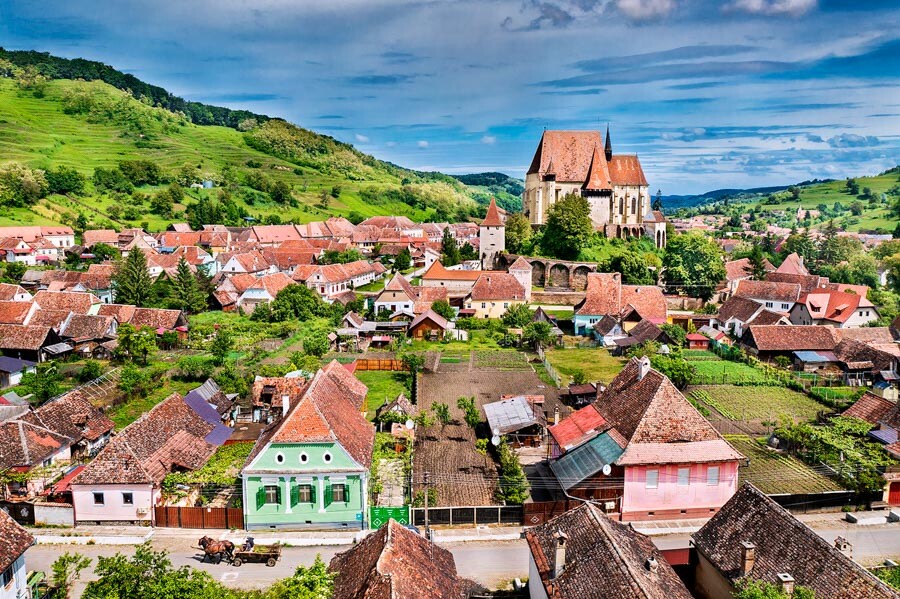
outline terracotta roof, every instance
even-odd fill
[[[4,283],[0,283],[0,301],[13,301],[16,296],[19,295],[24,294],[28,296],[30,301],[31,294],[27,292],[24,288],[16,284]]]
[[[620,295],[621,306],[620,312],[626,310],[630,305],[643,318],[658,321],[664,321],[667,317],[667,305],[662,290],[658,287],[650,285],[622,285]]]
[[[34,302],[38,304],[42,310],[64,310],[74,312],[78,314],[87,314],[93,305],[101,303],[100,299],[96,296],[90,293],[84,292],[55,292],[40,290],[34,296]]]
[[[778,272],[769,272],[766,276],[766,281],[785,283],[795,283],[800,285],[801,293],[809,293],[826,288],[828,282],[827,278],[816,275],[802,275],[790,273]]]
[[[118,247],[118,233],[111,229],[101,229],[97,230],[85,230],[82,235],[82,243],[87,249],[101,242],[114,248]]]
[[[430,309],[417,316],[409,325],[409,330],[412,331],[417,326],[426,320],[430,320],[440,328],[446,330],[450,328],[448,321],[444,318]]]
[[[582,303],[576,307],[576,314],[583,315],[618,315],[621,310],[622,296],[621,273],[589,273],[587,277],[586,296]]]
[[[403,275],[398,273],[388,282],[383,291],[391,291],[404,292],[409,299],[415,299],[418,295],[417,293]]]
[[[33,422],[77,442],[83,439],[94,441],[113,430],[116,425],[102,411],[92,405],[88,399],[79,391],[73,391],[38,407],[22,419]]]
[[[23,325],[33,306],[32,302],[11,301],[0,301],[0,324],[16,324]]]
[[[380,416],[385,413],[393,411],[401,412],[405,415],[412,417],[416,415],[418,411],[415,405],[413,405],[402,392],[393,400],[383,404],[376,409],[376,416]]]
[[[748,322],[762,307],[759,303],[744,297],[733,296],[728,299],[720,306],[717,318],[720,322],[724,323],[731,319],[734,319],[742,323]]]
[[[44,344],[50,332],[50,327],[43,326],[0,324],[0,349],[13,350],[26,350],[35,351],[40,349]]]
[[[182,310],[172,309],[144,308],[135,308],[134,313],[129,323],[136,327],[140,327],[147,326],[155,330],[160,328],[172,330],[186,322]]]
[[[657,463],[659,444],[673,444],[678,446],[685,462],[731,461],[744,457],[733,449],[715,429],[684,397],[664,375],[642,363],[644,359],[632,358],[625,367],[599,396],[594,404],[600,413],[628,442],[623,455],[617,460],[617,464]]]
[[[281,410],[283,406],[283,396],[288,396],[289,405],[295,405],[305,390],[309,381],[303,378],[269,377],[258,377],[254,381],[249,395],[252,406],[270,406],[274,409]],[[270,398],[269,402],[264,400],[264,396]]]
[[[189,231],[187,232],[167,231],[159,234],[158,239],[161,245],[167,247],[194,246],[200,243],[202,233]]]
[[[446,269],[439,261],[435,261],[422,276],[422,280],[449,280],[468,281],[475,282],[479,277],[483,271],[457,269]]]
[[[749,483],[745,483],[739,490],[693,537],[694,544],[702,555],[727,579],[733,582],[741,578],[742,542],[755,544],[755,561],[748,575],[752,578],[774,584],[779,584],[778,573],[788,573],[793,577],[796,585],[806,587],[813,591],[817,599],[897,599],[900,595],[845,555],[803,523]]]
[[[766,325],[750,325],[744,335],[745,342],[750,342],[760,351],[833,350],[838,343],[839,337],[834,328],[822,326]]]
[[[262,243],[276,243],[292,239],[300,239],[301,235],[294,225],[290,224],[284,225],[264,225],[251,227],[254,236]]]
[[[12,565],[27,549],[33,545],[35,541],[34,537],[17,523],[4,511],[0,509],[0,572],[4,571]]]
[[[262,277],[251,277],[255,279],[246,289],[263,289],[274,298],[281,290],[290,285],[296,284],[289,276],[278,271],[277,273],[269,274]]]
[[[749,257],[736,260],[728,261],[725,262],[726,274],[726,281],[732,281],[748,278],[751,276],[751,267]]]
[[[790,325],[790,321],[786,314],[780,312],[776,312],[764,308],[757,313],[747,324],[762,325],[770,325],[781,324]]]
[[[78,341],[89,340],[98,340],[113,336],[110,332],[114,318],[111,316],[100,316],[73,314],[64,327],[59,333],[64,337]]]
[[[0,469],[37,466],[68,445],[72,444],[74,440],[47,428],[37,422],[27,413],[18,418],[0,423]]]
[[[413,229],[417,228],[415,224],[409,218],[402,216],[373,216],[361,222],[359,226],[374,226],[380,229],[392,229],[396,230]]]
[[[790,253],[785,259],[775,272],[780,273],[784,273],[798,275],[809,275],[810,273],[803,264],[803,259],[796,253]]]
[[[885,399],[871,392],[867,391],[864,395],[859,398],[852,406],[843,412],[842,416],[848,416],[858,418],[875,425],[882,421],[891,411],[897,409],[897,404],[890,400]]]
[[[490,203],[488,207],[485,219],[482,221],[481,226],[488,227],[499,227],[504,225],[503,221],[500,216],[496,203],[495,198],[491,197]]]
[[[611,182],[615,185],[647,186],[648,184],[641,166],[639,159],[636,155],[614,155],[608,164],[609,174]]]
[[[114,304],[104,304],[99,307],[98,315],[105,316],[107,315],[115,317],[120,324],[130,321],[134,314],[136,307],[132,305]]]
[[[29,321],[29,326],[43,326],[50,327],[58,331],[64,325],[66,321],[73,313],[67,310],[37,310]]]
[[[665,599],[690,599],[692,595],[649,537],[634,530],[632,526],[613,521],[592,504],[583,504],[543,524],[527,529],[525,537],[546,595],[555,599],[600,599],[604,598]],[[564,535],[565,563],[560,573],[554,577],[556,554],[559,537]]]
[[[602,141],[599,131],[562,131],[546,130],[543,134],[527,174],[555,174],[557,181],[585,182],[592,157],[594,148],[602,146]]]
[[[266,257],[270,264],[274,264],[281,270],[286,270],[299,265],[308,265],[314,263],[316,257],[320,254],[320,250],[316,249],[289,249],[278,248],[274,249],[266,249],[261,252]]]
[[[496,272],[491,272],[487,273],[483,273],[476,281],[469,295],[473,301],[484,301],[525,300],[525,291],[519,281],[512,275],[508,273]]]
[[[814,320],[826,320],[838,323],[845,323],[865,301],[865,298],[857,294],[831,290],[821,290],[814,293],[810,293],[800,298],[800,302],[804,304]]]
[[[420,535],[390,519],[378,532],[368,535],[350,550],[337,554],[330,562],[329,569],[337,574],[334,587],[333,599],[393,599],[406,598],[433,599],[457,599],[462,596],[462,581],[458,580],[453,553],[430,542]]]
[[[337,360],[333,360],[322,368],[322,372],[327,376],[340,388],[347,394],[347,397],[357,409],[362,410],[365,404],[365,400],[368,393],[368,387],[357,378],[341,364]]]
[[[882,350],[869,344],[851,339],[842,339],[834,348],[833,352],[838,359],[846,364],[849,368],[851,364],[869,363],[868,368],[874,371],[888,371],[893,370],[897,359],[894,353]]]
[[[548,431],[561,449],[566,450],[577,447],[610,427],[593,403],[576,411],[555,425],[549,427]]]
[[[612,186],[609,169],[606,160],[597,146],[594,146],[590,165],[588,169],[587,176],[582,186],[582,190],[611,190]]]
[[[793,283],[782,283],[767,281],[741,280],[738,284],[734,293],[735,296],[777,302],[797,302],[800,296],[800,285]]]

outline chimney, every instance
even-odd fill
[[[740,576],[744,576],[751,572],[755,563],[755,552],[756,546],[752,543],[744,540],[741,544]]]
[[[639,370],[637,380],[640,381],[649,373],[651,366],[649,357],[645,356],[639,359]]]
[[[555,550],[553,574],[552,578],[555,579],[562,573],[565,567],[566,547],[565,547],[568,536],[559,529],[554,535],[554,537],[557,541]]]
[[[560,410],[558,405],[557,405],[554,410],[554,425],[555,425],[559,424]]]
[[[780,583],[783,594],[789,598],[793,596],[794,592],[794,578],[788,573],[778,573],[777,577]]]
[[[282,417],[286,416],[288,411],[290,407],[290,396],[285,394],[281,396],[282,402]]]
[[[852,545],[846,538],[839,536],[835,540],[834,546],[837,549],[848,558],[852,559]]]
[[[658,570],[659,564],[657,560],[654,556],[650,556],[645,563],[646,568],[651,572],[655,572]]]

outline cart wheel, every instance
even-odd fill
[[[241,558],[234,558],[232,564],[236,567],[240,567],[242,564],[243,563]]]
[[[268,558],[266,565],[269,567],[274,567],[276,564],[276,559],[274,558]]]

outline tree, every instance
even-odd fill
[[[682,234],[669,239],[663,261],[665,281],[667,285],[692,296],[707,300],[712,296],[719,283],[725,279],[726,273],[721,250],[714,240],[698,234]]]
[[[444,229],[442,237],[442,248],[441,263],[445,266],[452,266],[460,263],[460,254],[458,245],[456,240],[452,234],[449,227]]]
[[[119,326],[117,331],[118,337],[118,344],[115,352],[121,357],[131,360],[141,357],[144,364],[146,364],[149,356],[156,350],[156,333],[152,328],[145,326],[138,329],[128,323],[124,323]]]
[[[687,333],[681,326],[673,324],[666,323],[660,325],[660,329],[671,339],[673,343],[679,347],[683,347],[685,343]]]
[[[332,596],[334,589],[334,583],[337,573],[329,570],[318,553],[314,562],[310,567],[299,566],[292,577],[277,581],[265,594],[266,599],[326,599]]]
[[[522,213],[517,212],[509,215],[505,223],[505,239],[506,249],[513,254],[517,254],[521,252],[529,245],[533,232],[528,218]]]
[[[789,595],[784,592],[780,586],[767,582],[755,580],[751,578],[745,578],[738,581],[736,585],[736,591],[733,595],[734,599],[814,599],[814,592],[806,587],[799,586],[795,586],[793,594]]]
[[[506,327],[523,328],[533,321],[534,315],[528,304],[512,304],[501,317],[501,321]]]
[[[157,185],[161,182],[162,176],[162,172],[159,166],[154,162],[147,160],[128,160],[118,162],[118,169],[126,179],[128,179],[134,186],[149,185]]]
[[[437,419],[442,425],[446,425],[450,423],[451,417],[449,407],[446,403],[436,403],[432,405],[432,410],[433,410]]]
[[[849,208],[851,212],[854,216],[861,216],[865,209],[865,205],[860,201],[856,201],[851,204]]]
[[[303,349],[304,353],[320,358],[329,350],[330,343],[325,332],[321,330],[311,332],[303,341]]]
[[[287,204],[293,202],[292,190],[291,186],[287,183],[285,181],[279,180],[272,185],[269,194],[273,201],[280,204]]]
[[[145,395],[149,381],[149,375],[132,363],[128,363],[123,366],[120,372],[118,387],[128,398],[135,398]]]
[[[577,194],[568,194],[553,204],[548,210],[546,223],[541,241],[543,250],[548,254],[563,259],[574,259],[589,240],[594,231],[590,217],[590,206],[587,199]]]
[[[504,439],[497,448],[500,462],[500,468],[498,490],[498,499],[508,504],[522,504],[529,498],[528,481],[522,468],[517,455]]]
[[[411,254],[408,248],[403,248],[398,254],[394,260],[393,269],[396,272],[401,272],[409,269],[412,264]]]
[[[626,284],[637,285],[651,285],[656,283],[655,276],[648,267],[648,260],[641,254],[635,251],[627,251],[614,258],[612,262],[612,269],[622,274],[622,282]],[[657,260],[659,259],[654,255]]]
[[[58,194],[65,194],[82,195],[86,179],[83,175],[73,168],[64,166],[60,166],[55,169],[48,170],[45,175],[47,180],[49,193]]]
[[[48,194],[49,186],[43,170],[33,169],[17,163],[11,163],[0,166],[0,206],[30,206]]]
[[[456,315],[455,311],[447,300],[438,300],[432,303],[431,308],[432,311],[449,321],[454,319]]]
[[[805,263],[812,263],[816,257],[816,246],[809,234],[808,230],[801,232],[793,232],[783,243],[781,252],[784,257],[792,253],[796,253],[803,258]]]
[[[552,332],[552,328],[550,324],[542,321],[528,323],[524,328],[522,338],[523,342],[528,343],[536,347],[547,345],[553,341]]]
[[[53,585],[52,591],[49,595],[50,599],[69,599],[70,595],[71,589],[75,582],[80,579],[81,572],[91,564],[91,559],[76,553],[65,552],[56,559],[51,565],[51,581]]]
[[[129,194],[134,190],[134,186],[123,174],[118,168],[106,169],[97,167],[94,171],[92,180],[95,190],[99,192],[117,192]]]
[[[413,401],[415,404],[417,397],[417,375],[424,365],[424,358],[421,354],[411,353],[406,353],[401,356],[401,362],[410,374],[410,390]]]
[[[696,370],[690,363],[683,359],[671,357],[660,354],[650,356],[652,367],[666,376],[678,389],[683,389],[689,384],[696,374]]]
[[[220,367],[225,361],[229,353],[233,347],[233,339],[229,330],[227,327],[221,327],[217,330],[210,347],[210,352],[214,359],[214,363]]]
[[[458,409],[462,410],[464,415],[464,419],[467,425],[474,429],[478,426],[481,421],[480,412],[475,402],[474,397],[458,397],[457,404]]]
[[[576,385],[582,385],[587,383],[587,376],[585,372],[580,369],[576,369],[572,375],[572,383]]]
[[[154,214],[161,216],[165,218],[170,218],[174,209],[174,201],[171,194],[168,190],[162,190],[154,195],[150,203],[150,211]]]
[[[845,185],[845,191],[849,194],[854,196],[858,195],[860,191],[858,182],[854,179],[848,178]]]
[[[5,264],[4,277],[8,282],[15,283],[19,283],[24,275],[27,269],[26,265],[21,262],[10,262]]]
[[[84,365],[79,372],[77,377],[79,382],[84,383],[91,381],[101,376],[103,370],[101,365],[98,361],[90,359],[86,361]]]
[[[101,261],[117,259],[120,255],[119,250],[105,243],[98,243],[91,247],[90,251],[94,256],[95,260]]]
[[[757,281],[764,281],[768,273],[765,261],[765,257],[759,245],[754,245],[748,258],[749,262],[747,271],[751,279]]]
[[[25,373],[21,378],[20,385],[29,393],[35,397],[33,403],[42,403],[60,394],[62,390],[60,386],[61,377],[59,375],[57,367],[54,362],[44,362],[36,365],[36,371]]]
[[[271,303],[271,319],[276,322],[291,320],[307,321],[319,317],[331,317],[331,309],[316,292],[303,285],[288,285],[278,292],[275,299]]]
[[[148,272],[146,255],[140,249],[134,248],[128,255],[126,259],[118,264],[113,279],[116,301],[121,304],[132,304],[139,307],[146,306],[151,296],[151,288],[153,283]]]
[[[184,257],[182,255],[177,266],[175,276],[171,281],[169,289],[169,303],[173,308],[181,310],[188,314],[194,314],[204,311],[207,307],[206,295],[201,291],[197,280]]]

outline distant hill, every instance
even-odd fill
[[[789,186],[786,185],[782,186],[777,186],[741,189],[728,188],[724,189],[719,189],[695,195],[663,195],[662,198],[665,211],[667,212],[681,208],[687,208],[696,206],[700,206],[727,198],[734,199],[746,198],[750,196],[775,193],[786,190]]]
[[[524,191],[524,182],[520,180],[498,172],[479,173],[453,176],[458,180],[470,187],[480,191],[487,197],[495,197],[499,205],[505,210],[512,212],[518,212],[522,210],[522,195]]]
[[[58,58],[35,52],[0,52],[0,163],[16,162],[47,171],[63,166],[75,169],[89,180],[82,195],[52,195],[32,205],[0,205],[0,225],[87,222],[89,226],[118,228],[145,224],[154,231],[194,214],[188,208],[204,199],[215,208],[206,214],[234,225],[250,222],[306,222],[338,215],[357,220],[380,214],[397,214],[420,220],[456,221],[482,218],[492,192],[503,205],[514,205],[515,197],[505,191],[512,184],[497,180],[495,193],[490,187],[469,186],[447,174],[409,170],[358,151],[353,146],[270,116],[189,102],[100,63]],[[161,180],[152,185],[138,185],[138,194],[104,191],[90,182],[97,169],[114,169],[123,161],[150,161],[162,170]],[[213,190],[188,189],[186,197],[176,202],[172,214],[153,209],[153,197],[174,180],[185,184],[204,180],[214,181]],[[275,187],[287,183],[288,194]]]

